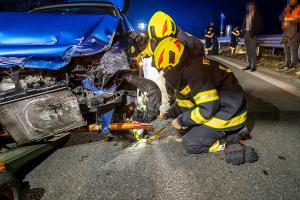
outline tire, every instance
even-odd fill
[[[0,175],[0,199],[3,200],[22,200],[23,198],[21,186],[19,180],[15,177],[14,177],[12,173],[8,172],[1,172]]]
[[[145,106],[146,107],[144,111],[140,113],[136,113],[136,117],[137,121],[145,122],[147,123],[152,121],[156,119],[159,114],[159,109],[161,105],[162,99],[162,94],[160,89],[157,84],[153,81],[142,77],[134,76],[136,77],[133,77],[130,83],[131,83],[137,87],[143,94],[145,98],[144,102]]]

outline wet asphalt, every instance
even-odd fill
[[[252,139],[247,141],[246,144],[255,148],[260,158],[256,163],[235,166],[225,163],[223,153],[196,155],[188,155],[181,146],[181,135],[171,127],[167,127],[158,139],[149,144],[143,143],[131,143],[118,141],[106,142],[99,140],[97,135],[88,133],[72,135],[68,145],[56,151],[27,175],[24,180],[28,185],[25,194],[26,199],[65,200],[85,199],[89,200],[98,199],[116,199],[133,200],[160,199],[164,200],[183,199],[189,200],[216,199],[238,200],[243,199],[300,199],[300,99],[258,78],[252,76],[240,70],[233,68],[233,69],[245,91],[249,106],[249,125],[252,130]],[[163,119],[154,122],[157,128],[166,123]]]

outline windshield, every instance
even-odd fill
[[[68,14],[80,14],[105,15],[117,16],[117,15],[113,7],[105,6],[64,6],[62,7],[54,7],[39,9],[32,11],[34,13],[49,13]]]

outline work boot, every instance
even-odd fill
[[[256,67],[252,67],[250,71],[252,72],[256,71]]]
[[[225,140],[226,144],[237,144],[241,143],[242,139],[243,140],[251,139],[250,132],[247,126],[245,126],[237,132],[232,134],[228,133],[230,134],[226,135]]]
[[[284,67],[284,68],[279,71],[288,71],[289,69],[289,67]]]
[[[291,65],[292,66],[288,68],[290,69],[286,70],[289,72],[296,70],[295,65]]]
[[[276,67],[276,71],[284,71],[288,69],[288,68],[285,64],[284,66],[277,68]]]
[[[251,138],[250,131],[248,127],[249,126],[244,126],[238,133],[242,140],[252,139]]]
[[[248,66],[242,69],[243,70],[250,70],[251,68],[252,67]]]

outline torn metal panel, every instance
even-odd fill
[[[118,17],[106,15],[73,15],[34,13],[18,13],[2,12],[0,15],[0,63],[0,68],[9,67],[6,63],[14,62],[27,68],[34,68],[56,70],[68,64],[73,57],[93,55],[104,51],[110,48],[120,20]],[[30,58],[25,62],[23,60],[27,58]]]

